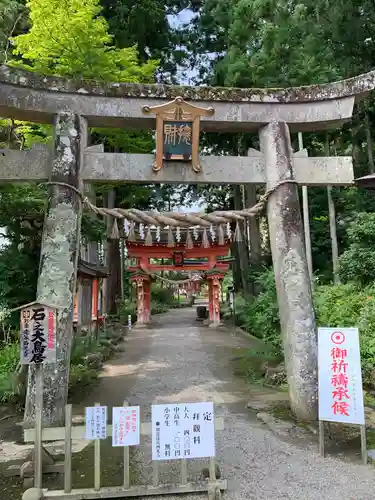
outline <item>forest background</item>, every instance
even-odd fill
[[[284,0],[39,0],[0,0],[0,62],[34,71],[79,79],[93,79],[102,81],[178,83],[243,87],[284,87],[327,82],[351,77],[375,69],[375,3],[368,0],[331,0],[328,5],[325,0],[288,1]],[[375,351],[375,198],[370,191],[350,187],[333,189],[331,193],[335,209],[336,237],[332,239],[328,215],[328,194],[326,188],[308,188],[314,279],[314,297],[318,324],[326,326],[359,326],[361,334],[361,349],[365,386],[374,389]],[[0,398],[4,400],[14,397],[14,387],[8,384],[18,361],[18,316],[9,314],[10,309],[35,299],[46,191],[43,187],[27,184],[0,185],[0,223],[4,244],[0,251]],[[233,279],[236,292],[236,320],[238,324],[270,345],[277,354],[282,354],[279,322],[266,219],[250,220],[246,239],[234,245]],[[117,207],[145,209],[171,210],[202,203],[210,210],[223,210],[253,206],[262,192],[262,186],[170,186],[120,186],[98,185],[95,203],[105,206],[111,196]],[[352,121],[340,130],[321,133],[304,134],[303,140],[310,156],[329,155],[353,155],[355,178],[375,172],[374,151],[375,97],[370,97],[356,106]],[[106,151],[151,153],[154,147],[152,133],[128,130],[92,129],[91,136],[92,143],[103,143]],[[52,131],[50,127],[0,118],[0,147],[27,148],[36,142],[49,143]],[[246,155],[248,147],[259,148],[257,134],[202,134],[201,143],[205,150],[221,155]],[[105,225],[85,215],[82,230],[83,243],[106,240]],[[118,275],[107,309],[114,315],[126,310],[129,305],[121,303]],[[115,257],[112,272],[119,275],[119,246],[111,251]],[[337,243],[339,258],[333,263],[332,249]],[[298,136],[292,136],[294,150],[299,149]]]

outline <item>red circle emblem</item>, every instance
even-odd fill
[[[331,333],[331,340],[334,344],[338,344],[338,345],[342,344],[345,340],[345,337],[343,333],[338,331]]]

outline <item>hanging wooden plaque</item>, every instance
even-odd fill
[[[182,97],[176,97],[174,100],[166,104],[152,107],[147,106],[143,106],[142,111],[146,114],[154,113],[156,116],[156,154],[153,169],[156,172],[162,168],[164,161],[180,161],[191,162],[193,170],[198,173],[201,169],[199,162],[199,146],[200,120],[201,116],[211,116],[215,113],[213,108],[200,108],[184,101]]]

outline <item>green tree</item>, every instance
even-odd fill
[[[340,258],[340,266],[342,279],[347,282],[355,282],[363,285],[367,285],[375,281],[375,251],[373,242],[375,237],[375,212],[370,213],[358,213],[354,219],[350,224],[347,231],[348,241],[349,245]]]
[[[80,79],[92,79],[106,81],[144,82],[152,81],[158,62],[151,59],[143,65],[139,64],[136,46],[119,49],[111,45],[112,39],[108,32],[108,25],[104,17],[100,15],[101,8],[98,0],[31,0],[26,4],[30,11],[30,17],[31,27],[28,33],[16,36],[12,40],[15,55],[21,56],[21,61],[13,61],[12,64],[45,74],[52,74]]]
[[[24,3],[22,0],[2,0],[0,3],[0,64],[6,62],[11,54],[10,36],[11,37],[24,27],[26,17],[25,13],[26,11]]]
[[[16,59],[12,61],[13,65],[41,73],[73,78],[106,81],[135,82],[152,82],[159,61],[150,60],[143,64],[139,61],[136,47],[118,48],[111,44],[112,38],[108,33],[108,24],[100,14],[99,0],[62,0],[30,0],[27,4],[30,17],[30,28],[28,32],[12,38]],[[70,353],[65,353],[63,359],[58,359],[56,366],[57,373],[49,371],[48,375],[52,377],[52,386],[60,380],[68,380]],[[33,390],[33,377],[29,376],[25,416],[25,421],[31,424],[33,412],[32,398]],[[63,415],[64,397],[56,401],[51,401],[55,408],[56,415]],[[32,132],[35,136],[35,126],[24,124],[24,134]],[[112,133],[112,140],[116,141],[116,134]],[[50,425],[55,423],[52,415]],[[50,393],[62,394],[57,390]],[[67,395],[67,388],[63,394]]]
[[[178,66],[182,64],[187,54],[184,44],[185,34],[181,30],[170,23],[170,16],[177,16],[186,8],[197,10],[202,1],[178,0],[132,0],[100,0],[103,8],[103,14],[109,25],[109,31],[114,37],[113,41],[116,47],[122,48],[137,45],[140,61],[146,61],[153,57],[161,61],[158,71],[158,80],[167,83],[177,83],[177,74]]]

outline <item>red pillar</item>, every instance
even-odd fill
[[[151,320],[151,281],[149,280],[144,280],[143,284],[144,286],[144,320],[145,324],[149,324]]]
[[[136,292],[137,302],[136,300],[137,308],[137,326],[143,326],[144,324],[144,305],[145,307],[144,300],[144,280],[142,279],[137,279],[136,282]]]
[[[213,310],[213,303],[212,284],[212,280],[210,279],[209,278],[207,283],[208,285],[208,290],[209,308],[209,321],[212,322],[213,322],[214,315]]]
[[[92,288],[92,322],[96,322],[98,318],[99,292],[99,282],[98,278],[93,279]]]
[[[136,293],[137,315],[137,320],[136,327],[142,327],[147,325],[150,321],[151,305],[150,282],[150,277],[142,275],[140,276],[133,276],[132,280],[136,285]]]
[[[210,326],[214,327],[221,325],[220,314],[220,280],[223,276],[214,274],[216,275],[208,277],[209,295],[209,314]]]
[[[219,279],[215,278],[212,281],[212,293],[213,315],[213,325],[216,326],[220,324],[220,292]]]

